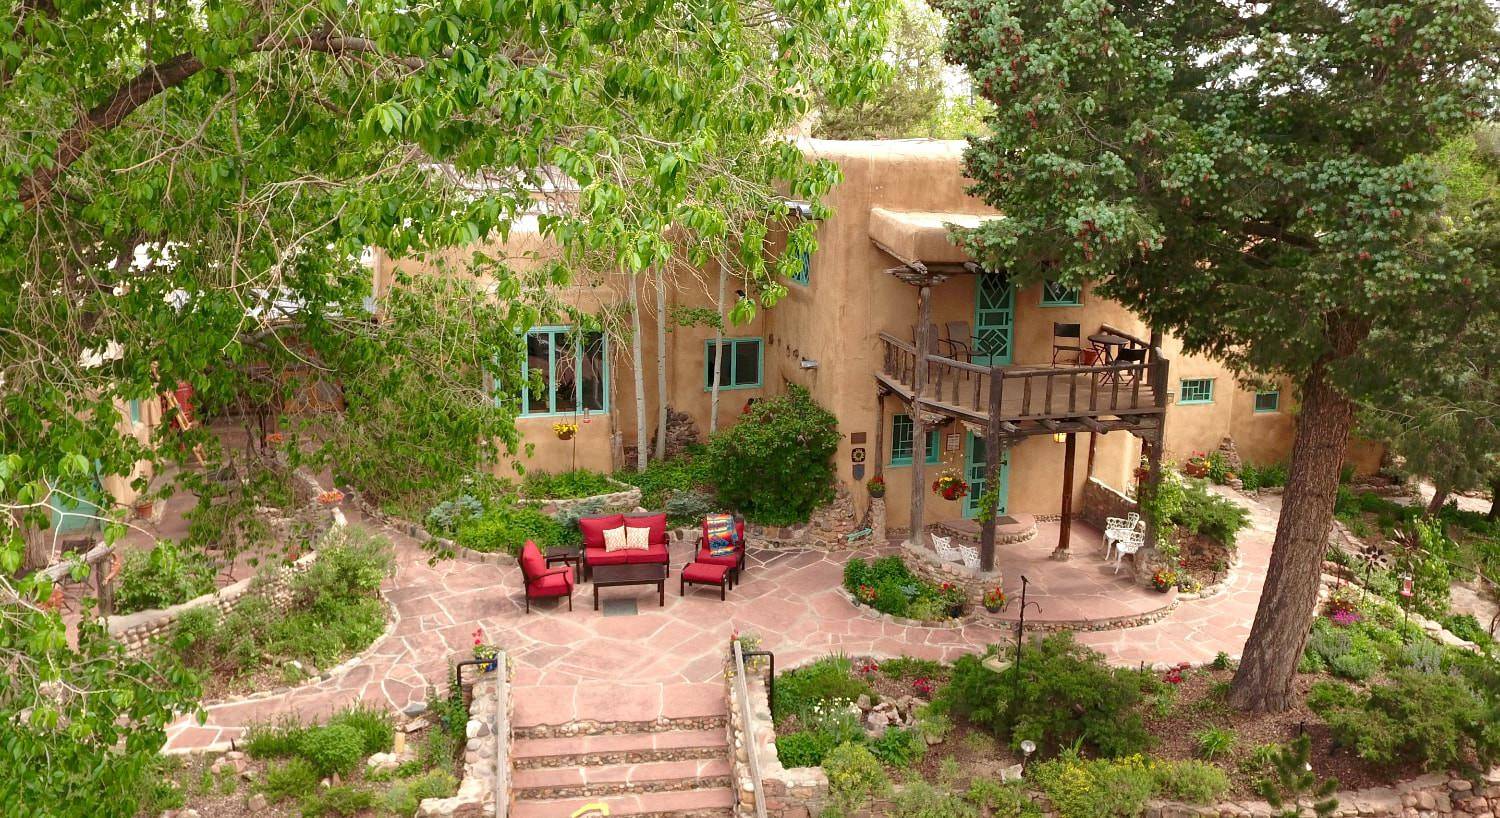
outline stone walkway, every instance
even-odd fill
[[[575,593],[574,610],[543,603],[524,614],[519,569],[451,561],[428,566],[427,555],[410,538],[385,530],[398,546],[399,568],[386,594],[399,618],[392,632],[375,644],[360,663],[332,678],[265,698],[209,705],[204,725],[186,718],[169,728],[169,750],[184,750],[222,744],[240,735],[245,725],[289,714],[313,720],[360,699],[398,709],[427,698],[429,685],[442,690],[450,659],[469,657],[475,627],[506,648],[515,661],[515,725],[564,724],[576,720],[635,721],[723,714],[725,690],[719,680],[728,639],[734,631],[758,634],[782,667],[791,667],[831,652],[888,656],[904,654],[944,660],[1014,639],[1014,629],[1002,623],[944,627],[905,626],[879,619],[869,608],[855,608],[839,592],[843,563],[851,556],[869,556],[873,551],[834,553],[812,551],[751,553],[749,568],[725,604],[714,589],[700,587],[679,598],[674,570],[664,608],[657,608],[654,589],[620,588],[604,590],[606,597],[637,596],[640,615],[608,618],[591,610],[591,587],[584,584]],[[1251,509],[1251,526],[1238,538],[1242,564],[1222,592],[1206,600],[1184,601],[1157,623],[1127,629],[1079,633],[1078,638],[1120,664],[1208,662],[1220,651],[1237,657],[1247,637],[1265,574],[1276,515],[1264,505],[1233,494]],[[687,544],[675,543],[671,563],[678,567],[692,557]],[[1082,552],[1067,564],[1091,571],[1100,560]]]

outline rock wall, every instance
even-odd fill
[[[725,673],[729,718],[729,741],[734,753],[734,773],[737,795],[735,814],[739,818],[749,818],[756,815],[756,798],[749,757],[754,752],[761,775],[767,818],[809,818],[820,814],[829,799],[829,784],[826,776],[819,767],[786,769],[782,766],[776,753],[774,728],[764,682],[764,674],[754,669],[748,669],[747,685],[750,701],[749,724],[745,723],[734,693],[733,663],[732,659]]]
[[[1118,490],[1104,483],[1097,478],[1090,477],[1085,484],[1082,501],[1082,511],[1080,515],[1083,520],[1102,530],[1104,526],[1106,517],[1124,517],[1127,513],[1139,511],[1137,502]]]
[[[815,510],[806,524],[780,527],[746,523],[746,538],[749,545],[758,548],[820,548],[837,551],[862,546],[868,541],[867,537],[851,543],[848,536],[862,527],[848,489],[840,485],[833,502]]]
[[[495,793],[499,791],[502,799],[508,803],[511,798],[509,740],[514,709],[514,697],[509,694],[513,667],[507,660],[502,670],[479,677],[472,686],[461,783],[457,794],[448,798],[430,798],[422,801],[417,812],[418,818],[469,818],[494,815]],[[498,673],[505,673],[505,685],[497,705]]]
[[[620,490],[611,493],[571,499],[533,499],[521,498],[517,500],[518,504],[536,507],[544,513],[554,516],[583,507],[598,503],[601,507],[598,513],[605,514],[630,512],[639,508],[643,494],[639,488],[612,479],[608,481]]]

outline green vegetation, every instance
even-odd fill
[[[315,667],[328,667],[368,646],[384,631],[387,611],[379,595],[380,585],[393,569],[393,550],[387,540],[348,528],[333,529],[318,546],[318,557],[307,570],[291,579],[286,610],[276,610],[270,599],[253,587],[227,615],[208,605],[180,615],[168,646],[189,668],[228,681],[293,659]]]
[[[914,574],[907,566],[900,556],[892,555],[867,561],[859,558],[850,559],[845,565],[843,575],[843,586],[858,601],[890,615],[925,621],[940,621],[951,617],[955,608],[961,609],[966,602],[962,590],[950,584],[936,585]]]
[[[843,743],[831,750],[823,760],[822,767],[828,778],[831,799],[839,815],[848,815],[862,805],[871,797],[885,794],[890,788],[890,782],[878,759],[864,745],[856,743]]]
[[[801,718],[815,705],[836,701],[851,703],[863,694],[873,697],[874,692],[869,683],[854,674],[852,660],[843,656],[827,656],[803,667],[781,673],[777,675],[774,719],[778,722],[791,717]]]
[[[533,469],[527,472],[521,484],[521,495],[529,499],[575,499],[613,493],[620,490],[604,474],[586,469],[578,469],[557,474],[551,474],[545,471]]]
[[[1136,754],[1114,759],[1084,759],[1074,749],[1067,749],[1056,758],[1041,763],[1034,768],[1032,780],[1046,794],[1062,818],[1118,818],[1140,814],[1148,798],[1163,796],[1203,804],[1211,803],[1228,791],[1228,778],[1218,768],[1195,761],[1160,762]]]
[[[835,469],[832,459],[840,439],[837,418],[814,401],[807,389],[792,385],[785,394],[757,402],[735,425],[716,434],[707,446],[712,480],[720,500],[743,514],[749,521],[769,525],[786,525],[806,521],[815,509],[833,499]]]
[[[533,507],[508,505],[490,508],[479,517],[461,525],[452,539],[459,545],[479,552],[518,555],[526,540],[533,540],[542,549],[581,542],[581,534],[575,525],[566,527],[556,519]]]
[[[1160,684],[1151,673],[1109,667],[1099,653],[1076,643],[1068,631],[1033,638],[1025,648],[1020,672],[998,673],[982,666],[980,656],[963,656],[954,663],[952,681],[939,693],[937,703],[985,728],[1017,749],[1023,740],[1034,741],[1042,754],[1048,755],[1074,745],[1112,757],[1142,751],[1148,738],[1137,707],[1144,691],[1151,691]]]
[[[1402,669],[1392,672],[1389,681],[1377,683],[1362,691],[1325,689],[1308,703],[1330,726],[1337,741],[1368,761],[1380,764],[1415,763],[1430,771],[1466,767],[1473,758],[1484,768],[1500,759],[1500,705],[1495,690],[1481,696],[1462,675]]]
[[[201,551],[182,548],[170,540],[162,540],[149,550],[128,551],[116,581],[114,594],[115,608],[118,613],[125,614],[179,604],[215,590],[214,566]]]
[[[676,458],[651,462],[643,472],[627,469],[616,472],[613,477],[618,481],[639,487],[642,491],[642,507],[650,509],[664,508],[669,498],[674,494],[704,489],[713,485],[711,462],[705,455],[706,450],[699,446],[691,448]]]

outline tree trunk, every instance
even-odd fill
[[[1493,521],[1500,520],[1500,478],[1495,478],[1490,482],[1491,496],[1491,506],[1487,516],[1488,520]]]
[[[668,401],[666,367],[667,354],[666,327],[667,318],[665,289],[662,265],[655,266],[656,307],[656,370],[658,403],[657,412],[655,457],[658,461],[666,459],[668,415]]]
[[[1430,516],[1434,516],[1438,514],[1446,503],[1451,493],[1450,488],[1439,484],[1435,484],[1433,497],[1426,507],[1426,513]]]
[[[1230,705],[1249,711],[1283,711],[1292,705],[1292,683],[1314,612],[1343,459],[1354,417],[1354,404],[1328,382],[1325,363],[1315,366],[1302,383],[1302,401],[1283,501],[1267,573],[1249,638],[1229,692]]]
[[[720,262],[718,273],[718,289],[716,306],[718,314],[718,320],[715,333],[715,341],[711,355],[718,355],[723,343],[724,335],[723,330],[726,319],[725,303],[728,274],[727,266]],[[716,357],[712,380],[710,387],[710,405],[709,432],[710,437],[716,432],[721,378],[721,367],[717,365]]]
[[[636,450],[636,471],[643,471],[647,468],[649,441],[646,431],[646,398],[644,382],[640,308],[637,286],[636,275],[631,273],[628,282],[632,332],[631,342],[633,383],[635,392]]]

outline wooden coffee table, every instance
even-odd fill
[[[667,565],[658,563],[595,566],[592,570],[593,595],[594,609],[599,610],[599,588],[604,587],[612,587],[636,585],[657,585],[659,600],[659,606],[664,607],[664,590],[667,573]]]

